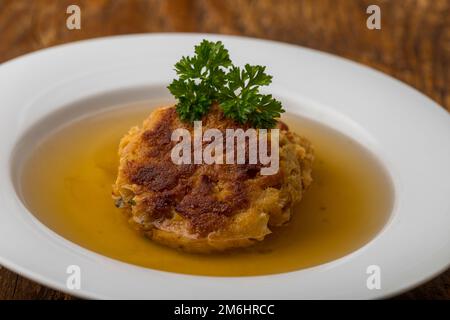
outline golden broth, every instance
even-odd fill
[[[288,115],[285,120],[293,130],[308,137],[313,143],[316,153],[313,175],[314,181],[301,203],[296,207],[291,224],[278,228],[262,242],[250,248],[221,254],[205,255],[183,253],[157,244],[143,237],[130,227],[124,214],[115,207],[111,195],[111,186],[115,180],[118,164],[117,148],[120,139],[133,125],[140,125],[152,109],[141,104],[101,113],[69,124],[58,130],[37,146],[24,168],[21,182],[22,194],[28,207],[40,221],[62,236],[88,249],[118,260],[154,269],[189,274],[219,276],[242,276],[280,273],[315,266],[341,257],[361,247],[375,236],[387,221],[392,205],[392,188],[388,177],[375,159],[360,146],[345,136],[314,122]]]

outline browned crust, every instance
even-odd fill
[[[142,202],[145,206],[145,211],[153,219],[159,219],[170,216],[175,211],[189,221],[193,232],[204,236],[223,227],[231,216],[248,208],[252,189],[263,189],[269,187],[280,188],[282,181],[282,172],[272,176],[262,176],[258,173],[262,165],[251,165],[247,164],[239,165],[230,164],[224,165],[178,165],[173,163],[169,155],[176,142],[171,141],[172,131],[177,128],[185,128],[193,133],[193,126],[178,119],[175,108],[171,107],[164,110],[162,114],[149,130],[143,132],[140,137],[142,144],[139,150],[138,161],[128,161],[126,168],[126,177],[130,184],[137,185],[140,194],[145,196]],[[214,106],[207,117],[203,118],[203,130],[210,128],[217,128],[223,132],[228,128],[237,128],[248,129],[224,117],[219,108]],[[288,129],[284,124],[280,129]]]

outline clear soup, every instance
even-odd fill
[[[280,273],[311,267],[343,257],[367,243],[380,231],[388,219],[393,205],[393,190],[388,175],[373,155],[348,137],[315,122],[287,114],[283,119],[292,130],[307,137],[314,145],[316,156],[313,174],[314,182],[296,208],[291,221],[288,225],[273,229],[273,233],[260,243],[252,247],[220,254],[204,255],[183,253],[160,245],[147,239],[131,228],[122,212],[115,208],[111,195],[111,188],[116,176],[118,164],[117,150],[120,139],[132,126],[140,125],[152,110],[148,105],[141,104],[107,111],[69,123],[39,143],[24,166],[21,182],[21,191],[29,210],[45,225],[67,239],[83,247],[114,259],[148,268],[187,274],[218,276],[247,276]]]

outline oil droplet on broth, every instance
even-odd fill
[[[317,123],[290,115],[283,117],[292,130],[307,137],[314,145],[316,156],[313,171],[314,182],[294,210],[292,220],[288,225],[273,229],[273,233],[262,242],[252,247],[221,254],[204,255],[183,253],[152,242],[132,229],[123,213],[115,207],[111,195],[111,188],[116,176],[118,164],[117,148],[121,137],[133,126],[140,125],[152,109],[142,103],[101,113],[66,125],[40,143],[24,167],[21,182],[22,195],[29,209],[40,221],[65,238],[86,248],[109,257],[129,263],[160,270],[190,274],[220,276],[242,276],[281,273],[319,265],[339,258],[359,248],[372,239],[381,229],[388,219],[393,203],[393,191],[389,179],[383,169],[370,153],[349,138]]]

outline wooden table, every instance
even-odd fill
[[[204,32],[242,35],[288,42],[329,52],[363,63],[393,76],[418,89],[450,111],[450,0],[234,0],[87,0],[83,1],[69,0],[0,0],[0,62],[46,47],[82,39],[119,34],[154,32]],[[72,297],[39,285],[0,267],[0,299],[73,299]],[[416,289],[401,295],[400,299],[450,299],[450,270]],[[72,3],[81,7],[81,30],[67,30],[66,25],[66,7]],[[366,26],[366,7],[375,3],[381,7],[381,30],[368,30]]]

